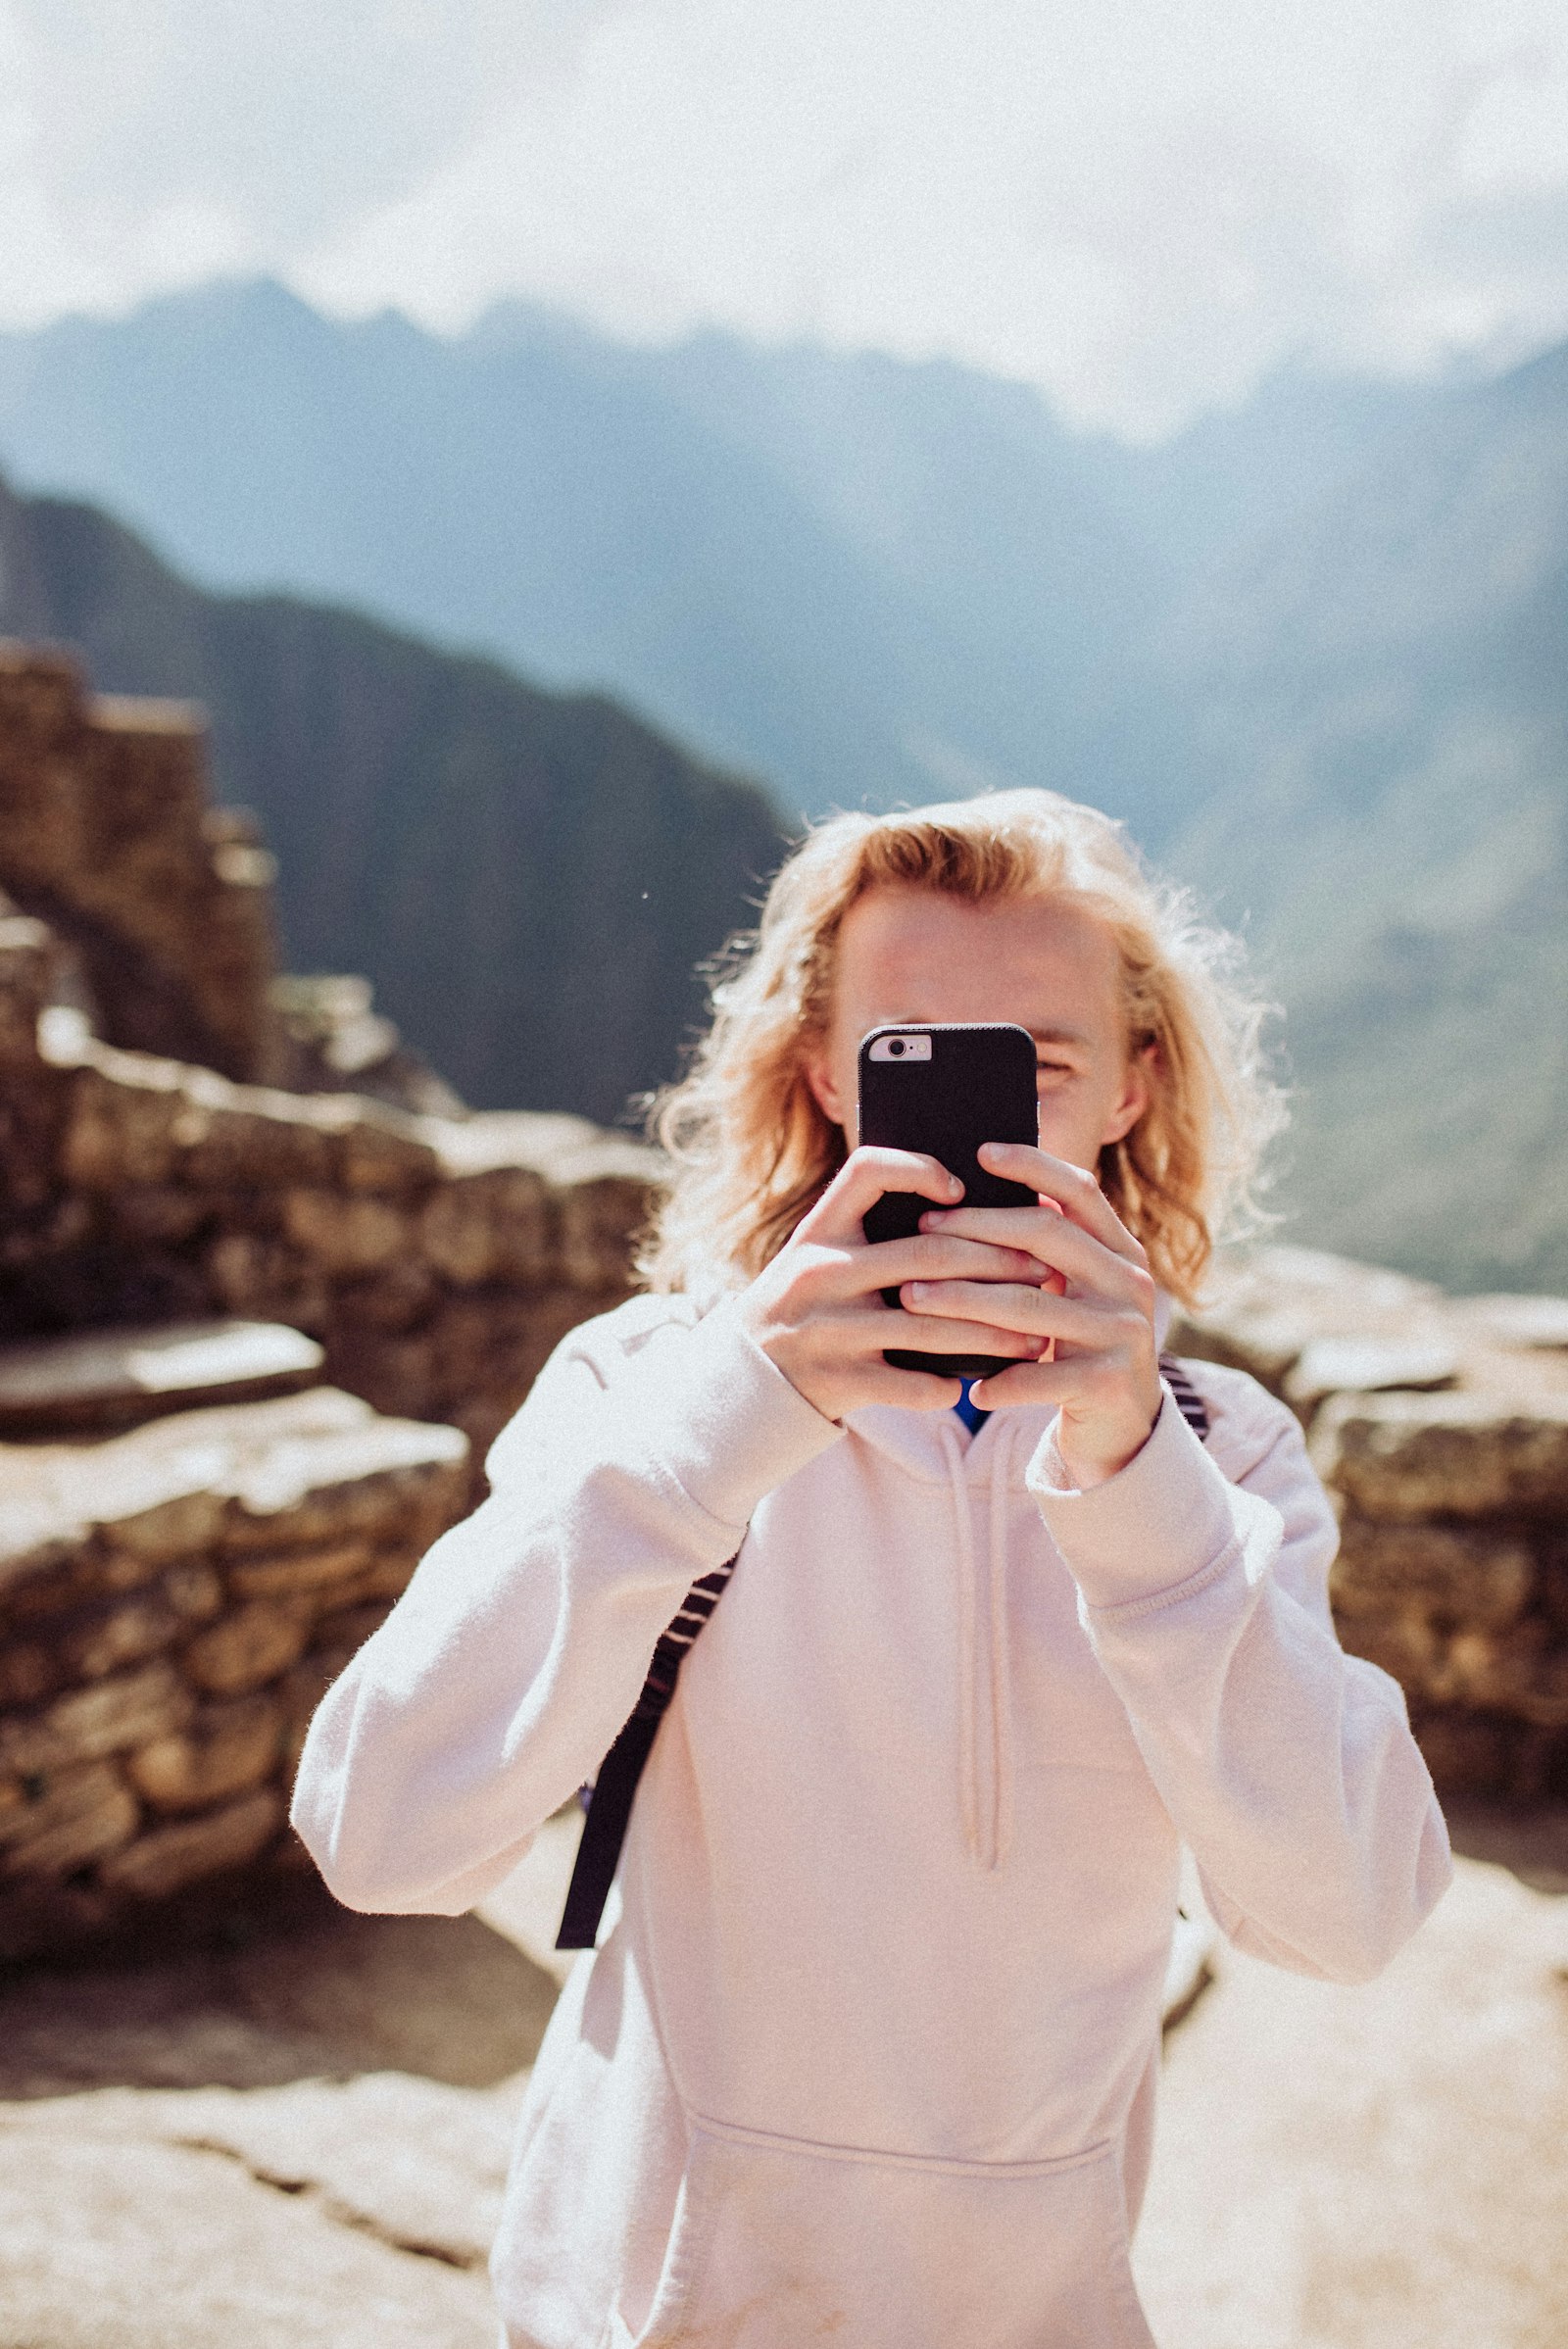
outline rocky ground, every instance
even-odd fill
[[[0,2340],[15,2349],[436,2349],[490,2348],[495,2335],[483,2264],[502,2182],[510,2123],[556,1986],[506,1939],[476,1921],[343,1920],[318,1910],[282,1940],[62,1978],[34,1974],[12,1982],[0,2008]]]
[[[0,2349],[494,2349],[483,2257],[500,2191],[509,2125],[555,1991],[547,1941],[570,1845],[564,1822],[480,1921],[357,1920],[301,1893],[297,1914],[184,1952],[67,1973],[17,1971],[0,1990]],[[1351,1991],[1301,1982],[1228,1954],[1168,2045],[1162,2135],[1139,2250],[1140,2278],[1163,2349],[1559,2349],[1568,2321],[1568,1816],[1510,1823],[1479,1814],[1459,1822],[1459,1882],[1423,1935],[1377,1985]]]
[[[1168,2042],[1160,2139],[1135,2265],[1160,2349],[1559,2349],[1568,2336],[1568,1813],[1511,1822],[1479,1812],[1454,1816],[1458,1879],[1429,1924],[1377,1983],[1351,1989],[1306,1982],[1229,1953],[1216,1960],[1216,1980]]]

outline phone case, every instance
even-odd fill
[[[1036,1046],[1028,1031],[1009,1023],[909,1023],[876,1029],[862,1040],[858,1054],[860,1141],[930,1153],[965,1184],[964,1205],[1001,1206],[1037,1203],[1035,1192],[981,1169],[976,1152],[983,1142],[1038,1142]],[[866,1239],[875,1242],[914,1235],[931,1201],[915,1194],[889,1194],[883,1195],[862,1220]],[[1010,1367],[1010,1358],[977,1354],[941,1355],[894,1348],[884,1353],[891,1366],[976,1380]],[[870,1058],[870,1051],[880,1037],[931,1038],[931,1058]],[[882,1292],[886,1303],[902,1310],[897,1288]]]

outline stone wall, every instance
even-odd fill
[[[1341,1511],[1342,1542],[1330,1589],[1344,1643],[1387,1668],[1405,1688],[1414,1726],[1441,1790],[1518,1800],[1568,1796],[1568,1300],[1540,1297],[1446,1298],[1435,1289],[1375,1268],[1283,1247],[1259,1250],[1226,1269],[1210,1308],[1176,1331],[1179,1349],[1243,1366],[1291,1402],[1308,1428],[1311,1453]]]
[[[1325,1408],[1313,1438],[1318,1466],[1342,1500],[1342,1547],[1334,1577],[1334,1599],[1345,1643],[1390,1670],[1407,1689],[1416,1732],[1440,1787],[1525,1800],[1568,1796],[1568,1395],[1458,1392],[1337,1396]]]
[[[396,1078],[395,1038],[350,1034],[372,1018],[363,989],[303,1046],[277,1018],[265,854],[239,821],[206,809],[197,725],[188,711],[89,702],[67,661],[0,656],[0,1348],[77,1332],[105,1344],[162,1323],[200,1340],[236,1315],[318,1340],[331,1386],[211,1409],[183,1408],[121,1434],[83,1433],[79,1393],[41,1428],[37,1392],[0,1448],[0,1959],[53,1949],[269,1883],[300,1855],[282,1822],[303,1727],[324,1686],[389,1607],[425,1546],[478,1495],[483,1452],[565,1330],[628,1294],[630,1244],[660,1168],[656,1154],[569,1116],[424,1114],[357,1094],[238,1081],[277,1072],[297,1084],[316,1055],[338,1085],[368,1058]]]
[[[306,1096],[235,1084],[212,1071],[106,1046],[59,996],[59,953],[44,924],[16,914],[0,923],[0,1340],[101,1325],[236,1314],[289,1323],[325,1345],[327,1377],[385,1412],[460,1425],[482,1453],[564,1331],[627,1295],[630,1233],[645,1215],[656,1154],[572,1117],[499,1113],[457,1119],[421,1117],[353,1096]]]
[[[76,666],[65,656],[0,643],[0,886],[23,910],[42,916],[74,949],[104,1035],[124,1046],[169,1052],[247,1080],[282,1075],[289,1048],[268,995],[276,962],[270,894],[273,862],[243,816],[208,805],[201,714],[184,705],[88,696]]]
[[[0,1959],[70,1945],[302,1854],[284,1831],[287,1792],[309,1716],[326,1686],[386,1611],[425,1547],[462,1509],[467,1491],[467,1444],[456,1429],[383,1419],[358,1398],[326,1388],[270,1400],[174,1414],[107,1441],[0,1446]]]
[[[198,1324],[235,1314],[287,1324],[319,1340],[333,1388],[216,1410],[183,1410],[106,1441],[0,1443],[0,1957],[31,1954],[122,1929],[154,1909],[225,1897],[242,1875],[253,1888],[300,1854],[282,1825],[304,1723],[329,1680],[381,1618],[431,1541],[477,1497],[481,1455],[564,1330],[627,1294],[630,1235],[645,1213],[656,1158],[573,1118],[421,1118],[349,1096],[304,1097],[234,1084],[213,1072],[105,1046],[58,993],[59,947],[34,916],[0,919],[0,1340],[71,1331],[135,1335],[152,1320]]]

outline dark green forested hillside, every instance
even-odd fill
[[[474,1105],[544,1106],[613,1119],[631,1093],[673,1073],[680,1042],[702,1007],[692,968],[741,923],[782,850],[780,820],[760,789],[705,767],[604,697],[543,694],[489,661],[447,655],[355,614],[283,597],[220,597],[195,591],[127,531],[82,505],[17,498],[0,483],[0,633],[62,640],[80,651],[98,689],[193,697],[208,706],[220,796],[257,809],[280,860],[279,903],[291,967],[364,970],[389,1015]]]

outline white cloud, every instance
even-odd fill
[[[114,303],[221,268],[272,268],[330,307],[359,312],[389,302],[454,329],[508,293],[556,301],[615,330],[663,335],[712,320],[764,336],[812,335],[915,354],[940,351],[1040,382],[1071,416],[1147,432],[1233,397],[1286,357],[1400,370],[1525,350],[1568,328],[1568,28],[1553,0],[0,0],[0,49],[23,67],[0,126],[0,195],[37,230],[35,258],[0,258],[0,314],[33,318],[75,302]]]
[[[450,155],[486,132],[524,59],[568,64],[576,37],[607,0],[0,0],[0,202],[26,229],[0,252],[0,315],[26,321],[79,304],[113,306],[223,269],[287,267],[302,250],[414,190]]]

